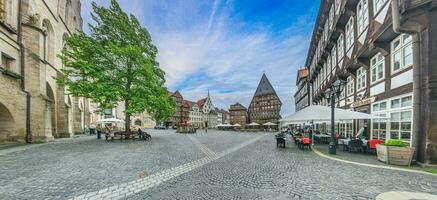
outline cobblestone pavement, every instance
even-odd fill
[[[437,195],[437,176],[426,175],[360,166],[343,163],[319,157],[310,151],[300,151],[293,144],[287,143],[287,149],[277,149],[272,134],[254,133],[221,132],[209,130],[208,133],[199,132],[195,134],[187,135],[176,134],[169,131],[152,131],[152,142],[130,141],[105,142],[90,138],[75,139],[41,146],[0,156],[0,199],[85,199],[264,199],[374,199],[378,195],[385,192],[396,191],[423,192]]]

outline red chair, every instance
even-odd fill
[[[368,148],[368,152],[369,154],[372,150],[373,153],[373,150],[376,154],[376,145],[379,144],[384,143],[384,140],[378,139],[371,139],[367,141],[369,142],[367,144]]]
[[[311,149],[311,139],[307,137],[303,137],[305,138],[302,138],[302,143],[301,141],[302,145],[301,143],[301,149],[304,149],[306,147],[309,149]]]

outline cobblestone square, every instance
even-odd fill
[[[272,133],[263,133],[227,132],[211,130],[206,133],[200,131],[196,134],[178,134],[171,130],[149,130],[153,138],[151,142],[135,141],[119,141],[107,142],[90,136],[59,141],[0,155],[0,199],[212,199],[374,199],[379,194],[392,191],[422,192],[437,195],[437,176],[354,165],[323,158],[308,150],[303,151],[298,149],[289,141],[286,149],[277,149]]]

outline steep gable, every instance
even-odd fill
[[[260,96],[271,94],[275,94],[276,96],[276,93],[273,87],[269,81],[266,75],[264,74],[263,74],[261,79],[255,92],[254,97],[259,96]]]

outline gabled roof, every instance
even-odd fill
[[[179,91],[178,90],[174,92],[172,92],[168,91],[168,95],[171,96],[173,96],[183,98],[183,97]]]
[[[273,87],[269,81],[266,75],[263,73],[262,77],[255,92],[254,97],[259,96],[260,96],[271,94],[275,94],[276,96],[276,93]]]
[[[204,98],[199,100],[198,99],[197,104],[198,104],[200,108],[204,108],[203,107],[206,102],[207,98]]]
[[[178,97],[182,97],[181,93],[177,90],[173,95]]]
[[[278,98],[280,104],[282,104],[282,103],[279,97],[275,91],[273,87],[269,81],[264,72],[253,97],[249,106],[249,110],[250,109],[253,103],[255,97],[260,96],[268,95],[272,94]]]
[[[307,77],[308,77],[309,73],[309,70],[305,68],[303,69],[299,69],[297,74],[296,85],[298,85],[301,80]]]
[[[238,102],[237,103],[230,105],[230,107],[229,111],[234,110],[246,110],[247,108]]]
[[[196,102],[191,101],[187,100],[183,100],[183,103],[187,105],[191,108],[195,105],[197,105]]]

